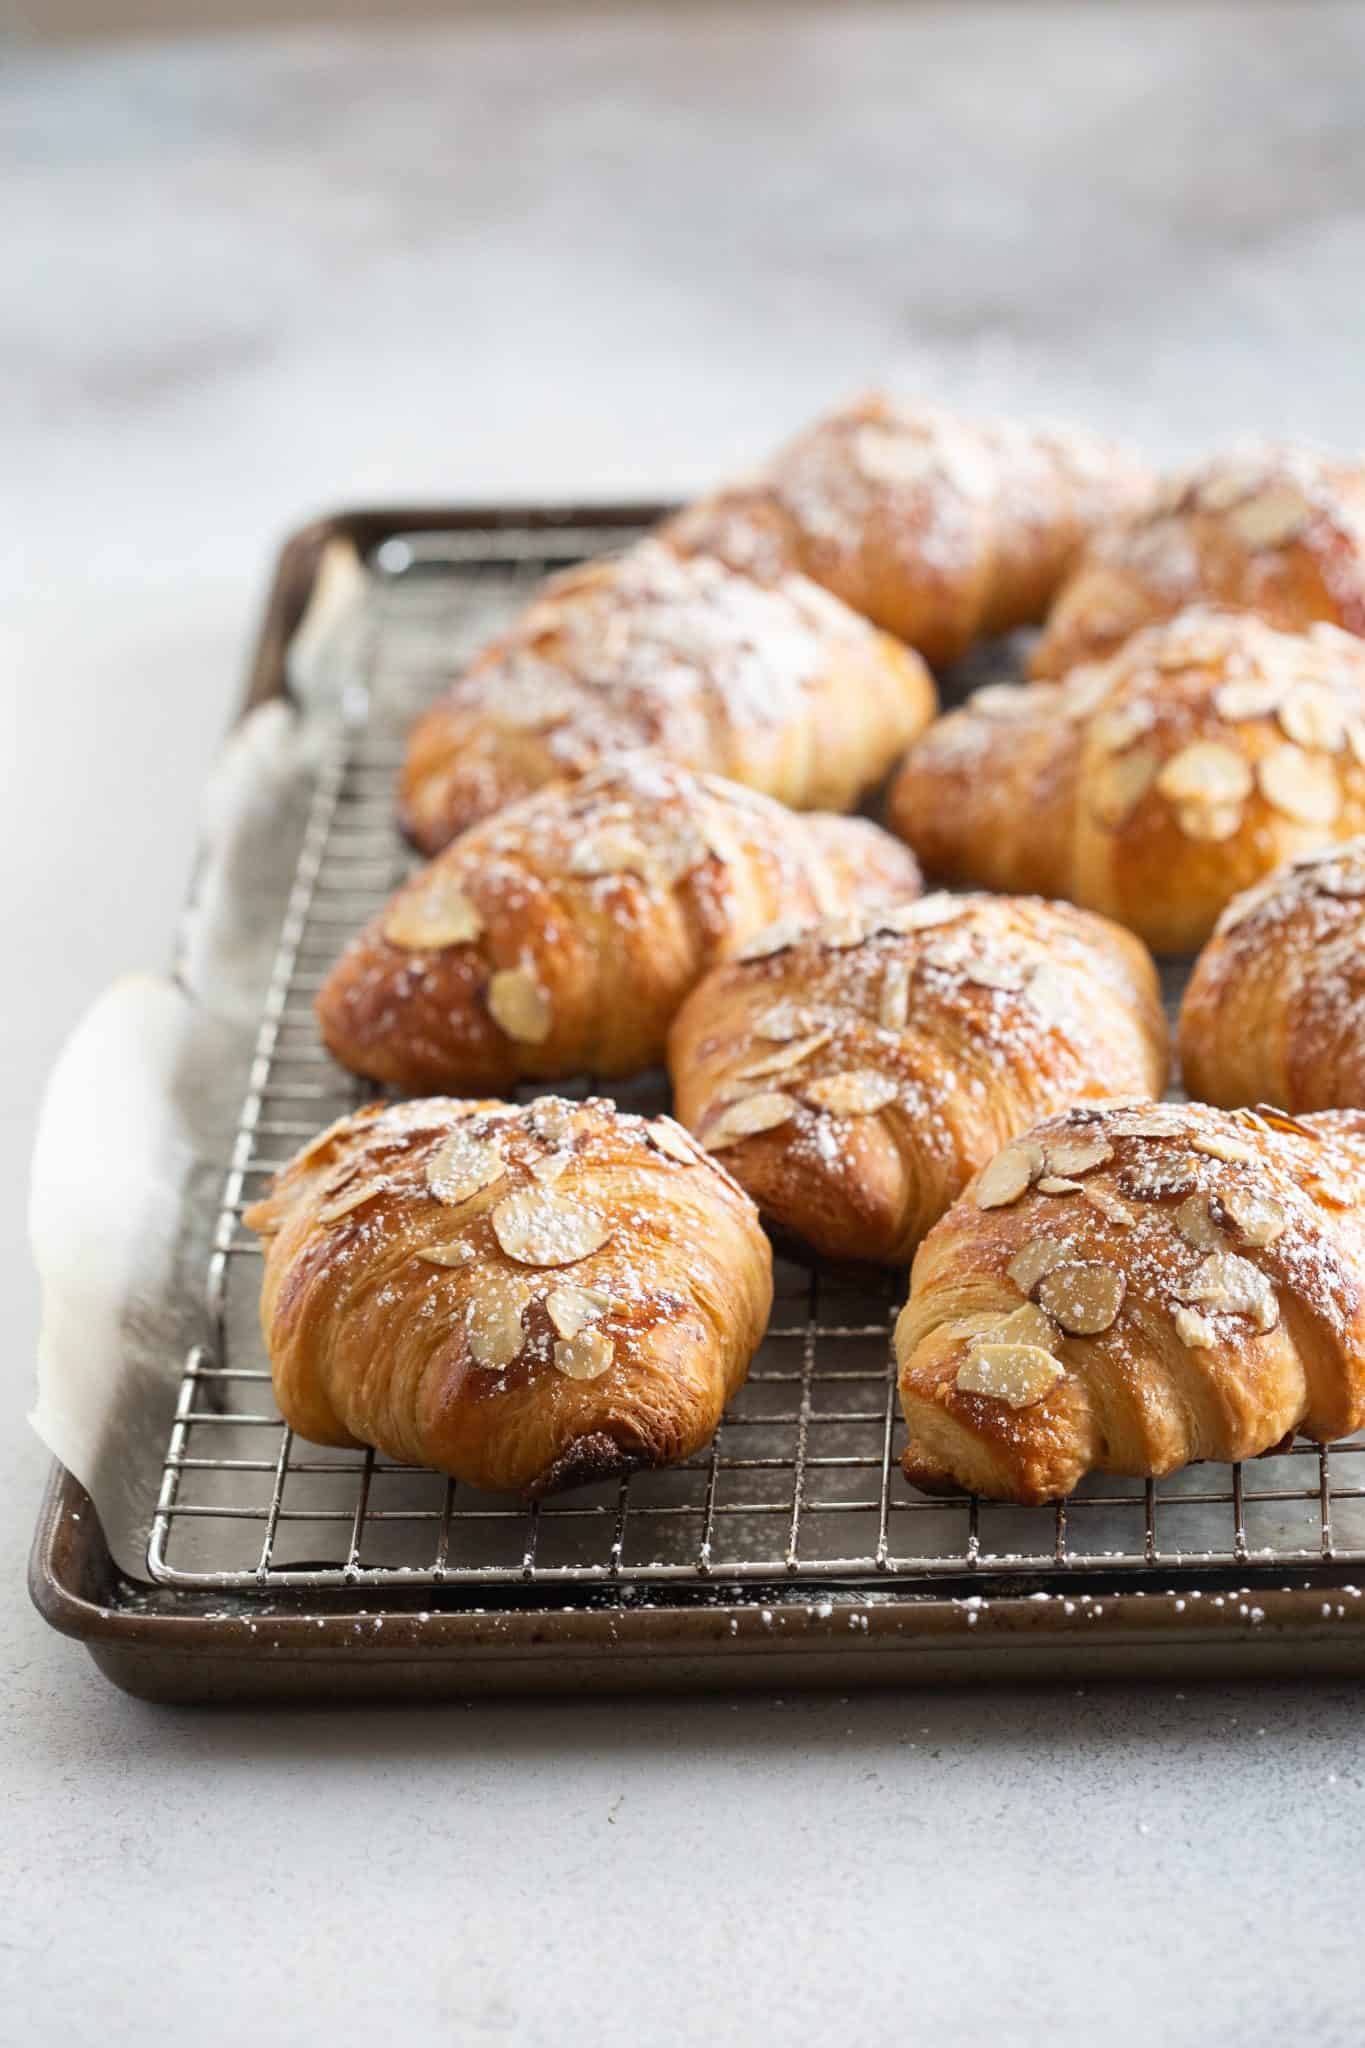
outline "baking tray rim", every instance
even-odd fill
[[[442,1607],[440,1587],[423,1587],[421,1608],[390,1606],[370,1587],[363,1611],[340,1596],[274,1589],[259,1606],[248,1596],[188,1596],[127,1577],[115,1566],[93,1504],[78,1480],[54,1458],[38,1515],[27,1574],[31,1599],[53,1629],[84,1642],[105,1674],[131,1693],[166,1702],[328,1696],[338,1667],[373,1672],[366,1696],[560,1688],[566,1676],[596,1688],[1022,1679],[1073,1676],[1182,1676],[1365,1671],[1365,1597],[1332,1562],[1274,1566],[1292,1577],[1311,1572],[1302,1587],[1255,1585],[1257,1566],[1210,1571],[1207,1592],[1188,1576],[1173,1588],[1095,1586],[1098,1573],[1043,1593],[911,1591],[893,1580],[837,1588],[780,1578],[727,1599],[721,1571],[714,1604],[645,1601],[527,1606],[485,1600],[480,1611]],[[663,502],[364,507],[316,517],[287,537],[277,554],[238,716],[288,692],[287,655],[328,547],[348,542],[363,559],[385,540],[412,533],[648,526],[672,508]],[[415,1681],[426,1663],[438,1668],[434,1687]]]

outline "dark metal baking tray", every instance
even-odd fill
[[[218,1293],[218,1342],[187,1359],[144,1579],[117,1569],[88,1496],[67,1471],[54,1467],[35,1537],[29,1579],[37,1607],[128,1691],[163,1701],[427,1698],[498,1689],[552,1691],[1337,1671],[1365,1667],[1365,1446],[1307,1446],[1252,1468],[1199,1468],[1156,1486],[1103,1481],[1055,1512],[927,1501],[899,1480],[889,1330],[901,1283],[894,1275],[779,1264],[779,1297],[769,1341],[714,1446],[680,1474],[652,1475],[536,1509],[473,1495],[366,1454],[347,1459],[293,1442],[272,1406],[268,1374],[233,1315],[255,1289],[239,1210],[289,1133],[272,1086],[301,1125],[323,1122],[360,1096],[312,1039],[308,1003],[322,955],[384,895],[406,858],[390,823],[389,785],[408,687],[417,702],[430,689],[455,612],[476,632],[547,569],[642,530],[662,508],[637,506],[355,512],[315,523],[281,553],[249,680],[248,707],[287,691],[287,654],[330,552],[346,546],[369,568],[380,625],[366,658],[405,676],[380,732],[352,721],[319,773],[311,851],[297,873],[261,1045],[266,1079],[245,1108],[237,1164],[228,1171],[210,1291]]]

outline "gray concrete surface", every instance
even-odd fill
[[[1176,451],[1254,427],[1365,441],[1360,322],[1365,258],[1365,14],[1356,6],[765,6],[471,20],[443,31],[201,41],[9,60],[0,81],[6,291],[0,301],[0,688],[6,1041],[0,1099],[9,1168],[0,1195],[10,1426],[3,1439],[5,1844],[0,1940],[0,2037],[26,2043],[601,2042],[881,2041],[1342,2044],[1360,2039],[1356,1864],[1363,1810],[1356,1688],[1345,1686],[473,1708],[440,1713],[194,1718],[125,1702],[28,1611],[19,1579],[44,1461],[22,1427],[37,1306],[22,1241],[24,1167],[39,1081],[68,1025],[116,969],[161,962],[186,872],[196,792],[227,716],[272,541],[316,507],[360,498],[596,494],[687,488],[752,455],[833,393],[886,374],[961,402],[1070,411]]]

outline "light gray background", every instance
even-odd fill
[[[4,1463],[7,1791],[0,1933],[0,2036],[24,2042],[563,2042],[963,2040],[1192,2044],[1356,2041],[1362,1795],[1356,1688],[1345,1686],[458,1708],[446,1712],[212,1717],[157,1712],[122,1699],[28,1611],[19,1581],[44,1461],[22,1427],[37,1309],[22,1238],[23,1180],[39,1082],[66,1028],[115,970],[162,963],[187,869],[196,793],[228,716],[272,544],[305,514],[341,501],[682,490],[750,458],[832,395],[885,374],[963,403],[1070,411],[1174,452],[1253,427],[1364,441],[1365,15],[1354,5],[1040,6],[589,10],[353,38],[321,33],[15,58],[0,79],[5,286],[0,303],[0,686],[6,1046],[0,1096],[10,1170],[0,1191],[10,1389]]]

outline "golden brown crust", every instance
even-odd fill
[[[682,1006],[669,1037],[669,1063],[677,1114],[726,1164],[771,1220],[827,1256],[907,1262],[921,1237],[1003,1142],[1061,1107],[1090,1096],[1159,1094],[1167,1071],[1167,1034],[1153,962],[1132,935],[1068,905],[1024,899],[937,895],[894,911],[822,926],[780,951],[714,968]]]
[[[1365,839],[1358,839],[1302,857],[1230,903],[1194,968],[1180,1013],[1180,1047],[1185,1084],[1192,1094],[1227,1107],[1265,1101],[1296,1111],[1365,1106]]]
[[[1037,677],[1061,678],[1078,662],[1104,658],[1136,630],[1199,602],[1250,610],[1283,631],[1302,632],[1318,620],[1365,635],[1365,469],[1302,450],[1274,446],[1216,456],[1191,473],[1171,480],[1147,513],[1097,534],[1058,597],[1033,657]]]
[[[539,1494],[685,1458],[708,1440],[761,1339],[771,1301],[771,1254],[750,1199],[671,1122],[619,1114],[610,1103],[545,1100],[526,1106],[438,1099],[364,1110],[319,1134],[245,1218],[265,1241],[262,1321],[278,1403],[289,1425],[316,1443],[368,1444],[402,1462],[431,1466],[475,1487]]]
[[[434,854],[472,824],[552,781],[581,774],[612,752],[648,746],[681,765],[726,776],[799,809],[847,810],[887,772],[901,750],[935,713],[936,692],[922,661],[805,579],[783,574],[767,588],[709,558],[688,559],[649,539],[613,558],[591,562],[549,580],[522,615],[480,654],[412,730],[400,790],[400,820],[420,849]]]
[[[503,1091],[522,1078],[634,1073],[659,1061],[677,1005],[707,967],[777,920],[809,920],[861,904],[904,900],[918,893],[918,870],[906,849],[866,820],[795,815],[752,791],[639,754],[620,757],[572,784],[550,787],[466,834],[398,892],[337,963],[317,999],[323,1038],[336,1058],[355,1071],[409,1090]]]
[[[1040,1127],[999,1154],[922,1243],[895,1337],[901,1399],[911,1438],[902,1463],[910,1480],[937,1488],[950,1481],[992,1497],[1031,1504],[1067,1495],[1089,1471],[1156,1477],[1198,1459],[1239,1460],[1270,1450],[1295,1430],[1324,1441],[1356,1431],[1365,1419],[1365,1116],[1342,1111],[1297,1122],[1276,1112],[1226,1112],[1203,1105],[1111,1105],[1075,1110]]]
[[[677,548],[714,554],[762,580],[796,569],[939,665],[953,661],[977,638],[1038,620],[1090,532],[1141,507],[1151,489],[1148,473],[1116,446],[1075,430],[1030,429],[1013,423],[971,421],[931,405],[902,403],[876,393],[858,398],[815,423],[782,449],[760,477],[702,500],[667,523],[662,533]]]
[[[1107,661],[1072,670],[1064,684],[992,685],[939,722],[910,751],[890,791],[888,819],[937,878],[1066,897],[1125,924],[1160,952],[1183,952],[1198,947],[1231,897],[1297,853],[1329,844],[1365,829],[1365,642],[1321,624],[1305,636],[1280,634],[1250,615],[1194,609],[1138,633]]]

